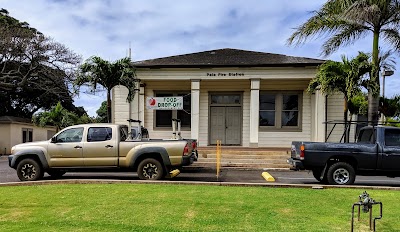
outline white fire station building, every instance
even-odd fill
[[[197,139],[200,147],[214,146],[217,140],[221,140],[223,146],[281,148],[289,148],[292,141],[324,141],[330,133],[328,141],[339,141],[343,132],[343,125],[338,125],[330,134],[333,124],[325,124],[324,122],[335,120],[343,120],[343,108],[344,98],[340,95],[325,96],[318,91],[311,94],[306,91],[310,80],[315,77],[317,67],[325,60],[235,49],[221,49],[154,59],[135,62],[137,78],[140,79],[140,90],[136,92],[134,100],[130,103],[126,101],[128,90],[122,86],[115,87],[112,92],[112,122],[126,124],[128,119],[142,120],[142,125],[148,129],[151,138],[172,138],[172,119],[176,118],[181,120],[182,132],[182,137]],[[168,97],[173,100],[177,97],[182,97],[183,110],[158,110],[148,108],[155,104],[154,98]]]

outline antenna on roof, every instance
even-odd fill
[[[129,41],[129,48],[128,52],[128,56],[131,60],[131,41]]]

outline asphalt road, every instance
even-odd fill
[[[262,172],[267,171],[274,177],[276,183],[295,184],[319,184],[319,182],[315,180],[311,173],[304,171],[299,172],[291,171],[252,170],[225,169],[223,168],[218,178],[214,169],[197,169],[189,168],[182,170],[181,174],[170,180],[173,181],[190,181],[213,182],[230,182],[253,183],[266,183],[266,180],[261,176]],[[103,180],[107,179],[118,180],[139,180],[139,179],[136,173],[128,173],[124,172],[120,173],[110,172],[83,173],[71,172],[65,174],[61,179],[98,179]],[[357,176],[355,185],[374,186],[385,186],[400,187],[400,178],[392,178],[373,176],[369,177],[361,176]],[[8,166],[8,162],[3,156],[0,160],[0,183],[15,182],[19,182],[16,171]],[[44,180],[51,180],[52,178],[45,174]]]

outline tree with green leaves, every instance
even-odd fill
[[[43,127],[47,125],[51,125],[56,127],[57,132],[62,129],[69,126],[76,125],[74,124],[90,123],[94,122],[94,119],[90,118],[86,113],[80,116],[73,112],[69,111],[62,106],[59,101],[56,106],[52,107],[51,110],[42,112],[36,114],[32,117],[32,121],[35,125]]]
[[[75,54],[63,45],[44,35],[28,24],[12,17],[7,10],[1,8],[0,13],[0,109],[1,107],[0,115],[6,115],[29,118],[36,112],[41,109],[49,109],[60,100],[64,106],[73,109],[72,91],[69,87],[74,79],[74,70],[80,62],[80,56]]]
[[[124,86],[128,88],[128,92],[127,101],[130,102],[134,99],[134,92],[138,83],[138,79],[136,77],[135,70],[131,62],[130,58],[123,58],[114,62],[110,62],[103,59],[97,56],[95,56],[88,59],[85,63],[80,66],[79,73],[75,82],[76,86],[88,85],[93,93],[98,89],[98,85],[101,85],[107,92],[107,121],[111,123],[111,90],[116,86],[120,85]]]
[[[345,130],[347,127],[347,116],[349,112],[349,102],[361,93],[361,86],[365,85],[365,81],[363,77],[370,72],[371,68],[369,61],[369,55],[364,53],[360,52],[358,56],[350,60],[344,56],[342,56],[342,62],[328,61],[319,66],[316,77],[309,82],[308,92],[313,92],[317,89],[320,89],[322,93],[329,95],[333,93],[340,92],[344,94],[344,112]],[[348,130],[346,130],[345,137],[345,141],[348,142]]]
[[[358,40],[365,37],[368,34],[372,34],[373,38],[372,51],[372,68],[368,85],[368,120],[376,125],[378,118],[378,98],[380,90],[379,75],[380,68],[379,63],[379,45],[382,38],[387,45],[392,47],[396,51],[400,51],[400,0],[329,0],[318,10],[313,12],[313,16],[295,30],[288,40],[288,44],[299,44],[303,43],[310,38],[319,38],[324,37],[328,39],[323,43],[322,52],[325,56],[329,55],[336,51],[341,47],[353,44]]]
[[[96,112],[97,114],[96,121],[100,123],[106,123],[107,121],[107,101],[103,101],[100,107]]]
[[[367,94],[360,92],[360,93],[354,96],[350,99],[349,98],[348,107],[350,115],[350,122],[352,119],[352,115],[367,115],[368,107],[368,102],[367,98],[368,98]]]
[[[381,97],[380,100],[380,112],[386,117],[399,117],[400,115],[400,95],[397,95],[392,98],[385,98]]]

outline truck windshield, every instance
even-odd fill
[[[358,138],[358,143],[375,143],[376,135],[376,130],[373,130],[371,127],[370,129],[366,129],[360,130],[360,132]]]

